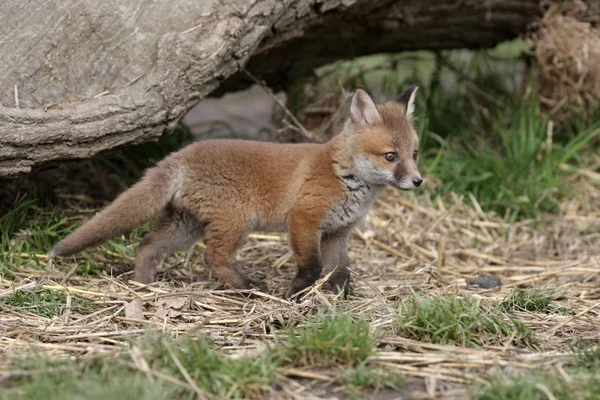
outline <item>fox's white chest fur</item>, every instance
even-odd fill
[[[364,219],[376,198],[381,194],[383,187],[370,185],[359,179],[353,174],[347,174],[340,177],[347,196],[333,207],[323,221],[321,227],[326,232],[333,232],[350,228]]]

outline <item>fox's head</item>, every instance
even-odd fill
[[[417,86],[411,86],[395,100],[377,106],[365,90],[357,89],[352,98],[350,109],[350,119],[347,128],[349,132],[355,173],[366,182],[381,185],[390,185],[403,190],[409,190],[421,185],[422,179],[417,167],[419,142],[418,137],[411,123]]]

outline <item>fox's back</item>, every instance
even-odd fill
[[[216,139],[197,142],[185,148],[167,161],[174,172],[175,179],[182,179],[182,206],[208,213],[227,211],[241,213],[248,217],[246,210],[260,210],[256,218],[267,219],[278,219],[290,208],[315,164],[326,163],[325,144],[289,144],[229,139],[220,140]],[[331,168],[324,164],[323,169]]]

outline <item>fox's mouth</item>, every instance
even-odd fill
[[[390,185],[396,188],[404,191],[408,191],[417,188],[418,186],[410,181],[405,179],[401,179],[400,181],[394,180],[390,182]],[[419,181],[419,185],[420,187],[420,183]]]
[[[408,185],[407,186],[404,182],[400,182],[394,181],[390,183],[391,185],[392,186],[396,188],[404,191],[408,191],[413,189],[416,187],[413,185],[409,186],[411,187],[407,187]]]

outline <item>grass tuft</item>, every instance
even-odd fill
[[[279,363],[278,355],[267,350],[259,356],[253,359],[244,357],[235,360],[219,354],[212,350],[210,343],[203,335],[187,340],[183,345],[179,346],[162,341],[160,348],[160,366],[171,374],[181,376],[181,372],[176,365],[173,355],[180,360],[183,367],[197,384],[199,388],[220,398],[262,398],[269,389],[269,385],[277,376],[277,367]]]
[[[102,359],[89,365],[81,366],[71,361],[55,361],[36,356],[30,358],[27,363],[36,362],[36,368],[28,370],[28,378],[15,382],[6,390],[4,398],[8,400],[49,400],[53,399],[70,400],[88,399],[93,400],[116,399],[142,399],[156,400],[174,397],[177,388],[162,380],[149,381],[147,377],[136,370],[110,359]]]
[[[506,312],[520,311],[539,312],[548,312],[551,308],[551,303],[563,294],[557,289],[541,288],[528,288],[521,290],[514,290],[507,294],[500,304],[501,309]]]
[[[573,162],[573,158],[587,145],[600,136],[600,129],[596,126],[582,132],[576,137],[564,143],[552,142],[552,137],[548,135],[549,130],[547,118],[540,115],[536,105],[524,102],[514,107],[510,119],[498,118],[496,123],[485,138],[477,139],[457,136],[454,140],[446,141],[440,150],[444,156],[428,171],[441,181],[436,190],[441,193],[455,192],[465,194],[472,193],[484,209],[497,211],[501,216],[511,212],[512,219],[534,218],[541,212],[557,213],[560,201],[573,196],[572,190],[568,189],[563,182],[567,175],[561,166]]]
[[[416,294],[401,303],[398,311],[397,322],[397,333],[402,336],[434,343],[455,343],[465,346],[478,346],[491,342],[513,337],[514,342],[526,341],[531,339],[532,335],[530,329],[516,319],[503,315],[499,309],[490,305],[477,301],[472,297],[458,298],[454,296],[446,297],[434,296],[422,297]]]
[[[572,349],[573,354],[572,361],[575,366],[585,369],[589,370],[593,370],[600,375],[600,345],[593,346],[589,347],[580,344]]]
[[[354,321],[351,316],[337,312],[330,316],[319,315],[305,325],[295,328],[290,328],[288,332],[288,343],[286,349],[286,356],[292,363],[303,366],[319,367],[340,366],[352,366],[366,359],[372,352],[377,340],[376,336],[372,333],[369,323],[364,320]]]
[[[77,364],[72,361],[61,361],[46,359],[35,356],[18,359],[13,362],[13,373],[23,370],[27,372],[24,378],[10,382],[8,399],[46,400],[51,399],[137,399],[195,398],[198,392],[189,385],[180,368],[182,366],[201,392],[225,399],[236,398],[263,398],[269,389],[269,385],[278,377],[276,370],[279,360],[272,352],[268,351],[253,359],[243,357],[235,360],[212,350],[210,342],[202,336],[191,338],[181,344],[176,344],[160,337],[149,335],[139,342],[141,352],[148,363],[148,372],[153,370],[156,374],[145,373],[136,367],[129,356],[104,357],[87,364]],[[179,360],[180,366],[176,363],[175,359]]]
[[[570,376],[570,380],[568,383],[560,374],[540,373],[534,373],[515,377],[496,376],[487,387],[479,387],[473,390],[474,394],[473,398],[480,400],[546,400],[550,399],[565,400],[571,399],[586,400],[592,400],[596,399],[600,390],[600,376],[596,374],[577,373]]]
[[[370,389],[374,390],[374,394],[381,390],[386,388],[394,390],[398,390],[405,386],[405,380],[403,376],[385,371],[369,366],[365,363],[361,363],[351,370],[343,373],[341,377],[347,392],[351,395],[357,397],[362,397],[364,389]]]
[[[40,210],[41,200],[34,196],[17,199],[9,211],[0,217],[0,275],[10,275],[11,271],[19,270],[25,266],[41,270],[44,266],[36,254],[46,254],[52,245],[56,243],[60,237],[74,229],[74,223],[67,218],[58,215],[52,210]]]
[[[43,317],[50,318],[60,315],[65,311],[67,299],[67,294],[63,292],[52,291],[39,288],[31,290],[17,290],[11,295],[0,299],[0,305],[6,305],[22,309]],[[83,314],[92,312],[97,307],[89,300],[71,297],[71,310],[76,313]]]

